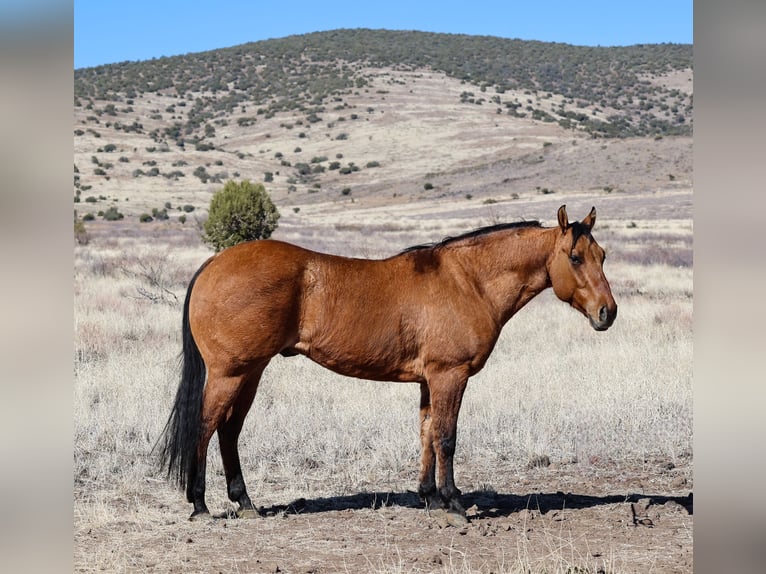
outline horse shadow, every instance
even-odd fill
[[[572,509],[583,509],[618,503],[638,503],[647,499],[651,505],[663,505],[669,502],[674,502],[684,507],[689,514],[693,515],[693,493],[683,496],[673,496],[631,493],[625,494],[597,496],[558,492],[553,493],[507,494],[490,491],[474,491],[462,494],[461,501],[464,507],[471,509],[471,517],[480,519],[506,517],[525,509],[537,510],[543,514],[553,510]],[[424,506],[418,494],[412,491],[405,492],[362,492],[348,495],[309,499],[300,498],[288,504],[259,508],[257,512],[263,516],[274,516],[282,514],[308,514],[349,510],[379,509],[387,507],[399,507],[422,510]]]

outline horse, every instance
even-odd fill
[[[570,223],[564,204],[557,211],[558,226],[544,227],[537,221],[507,223],[481,228],[437,243],[412,247],[386,259],[359,259],[320,253],[271,238],[242,243],[211,256],[193,275],[184,300],[182,325],[181,379],[168,421],[157,443],[162,466],[194,506],[190,519],[210,514],[205,501],[206,464],[209,440],[217,431],[229,499],[239,505],[235,515],[249,517],[258,515],[245,486],[238,450],[238,438],[265,368],[276,354],[288,357],[300,354],[341,375],[378,381],[409,382],[420,384],[420,432],[421,456],[418,493],[426,509],[439,509],[466,518],[453,473],[458,415],[468,379],[483,368],[506,322],[539,293],[551,286],[556,296],[584,315],[597,332],[611,327],[618,309],[603,271],[605,252],[590,234],[596,219],[595,206],[583,220]]]

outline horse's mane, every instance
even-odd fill
[[[426,249],[437,249],[462,240],[469,239],[504,230],[535,227],[541,227],[540,221],[532,220],[530,221],[523,221],[498,224],[484,227],[456,236],[447,237],[438,242],[427,243],[408,247],[399,253],[403,254]]]

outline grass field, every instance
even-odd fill
[[[527,492],[539,470],[534,462],[549,457],[548,473],[560,468],[586,482],[607,466],[639,468],[660,460],[680,470],[690,490],[692,466],[692,284],[691,223],[599,221],[593,234],[610,254],[605,269],[620,309],[614,326],[605,333],[594,332],[583,317],[557,300],[549,290],[534,300],[508,323],[485,369],[470,381],[459,421],[456,480],[464,492]],[[82,571],[209,571],[210,563],[189,561],[191,550],[166,551],[176,524],[191,512],[182,495],[166,482],[149,454],[167,418],[178,381],[181,305],[189,278],[209,254],[191,227],[172,224],[141,228],[106,224],[89,228],[89,244],[75,246],[74,443],[74,498],[75,570]],[[299,498],[316,500],[387,492],[403,495],[417,487],[418,456],[418,385],[368,382],[340,377],[300,357],[276,358],[269,365],[240,439],[244,475],[255,504],[280,508]],[[288,219],[275,235],[304,245],[347,255],[379,257],[395,253],[411,244],[437,240],[455,231],[462,223],[429,226],[417,221],[379,227],[365,235],[365,221],[337,222],[314,228],[291,225]],[[596,571],[591,558],[554,545],[543,563],[539,549],[519,543],[495,571]],[[208,504],[214,513],[230,507],[215,438],[208,459]],[[366,570],[386,572],[415,571],[391,548],[385,559],[370,553]],[[452,572],[488,571],[469,556],[451,556],[435,569]],[[606,571],[627,571],[618,552],[606,562]],[[149,550],[152,536],[165,541],[165,549]],[[212,562],[229,572],[234,567],[220,556]]]

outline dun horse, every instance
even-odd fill
[[[506,321],[544,289],[552,287],[557,297],[585,315],[595,330],[607,330],[616,318],[617,307],[602,269],[605,253],[590,234],[596,219],[595,207],[581,222],[570,223],[564,205],[558,211],[558,227],[544,228],[537,221],[489,226],[433,245],[413,247],[385,260],[353,259],[317,253],[281,241],[263,240],[240,244],[214,255],[201,266],[189,284],[183,311],[182,377],[170,416],[159,444],[161,460],[193,505],[192,518],[209,512],[205,501],[206,463],[209,440],[217,430],[229,499],[239,504],[239,515],[256,514],[245,486],[238,451],[238,437],[255,396],[262,373],[273,356],[302,354],[336,373],[364,379],[420,383],[420,434],[422,451],[418,491],[427,508],[441,508],[464,516],[453,474],[458,415],[468,379],[484,366]]]

